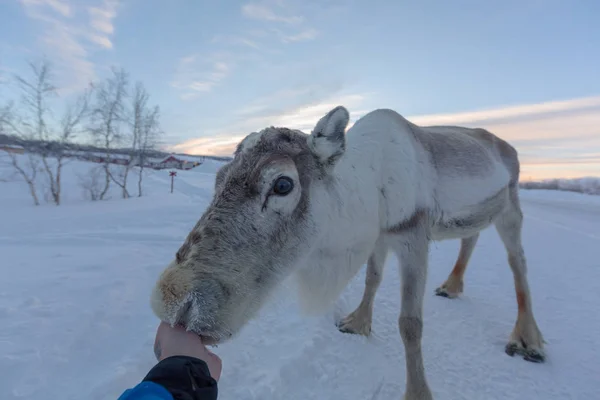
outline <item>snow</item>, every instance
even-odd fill
[[[168,171],[149,171],[144,183],[147,196],[122,200],[116,188],[109,201],[85,202],[75,177],[95,165],[78,161],[65,166],[64,186],[66,202],[63,206],[32,206],[25,185],[16,182],[0,183],[0,251],[2,255],[0,293],[0,399],[115,399],[127,388],[137,384],[154,364],[152,348],[157,321],[149,307],[150,289],[210,200],[219,162],[207,159],[205,164],[189,171],[178,171],[174,193],[170,195]],[[600,390],[600,323],[598,282],[600,278],[600,197],[556,191],[522,190],[522,199],[525,216],[524,243],[529,263],[529,276],[536,318],[547,342],[548,362],[535,364],[507,356],[503,349],[515,322],[516,306],[512,277],[502,245],[493,227],[483,232],[466,274],[464,296],[454,300],[433,296],[434,289],[445,280],[458,253],[458,240],[432,244],[424,319],[423,347],[427,377],[436,399],[543,399],[596,399]],[[220,399],[401,399],[405,381],[404,352],[397,326],[400,300],[399,280],[395,257],[390,254],[375,304],[372,338],[339,333],[333,323],[358,305],[364,286],[364,270],[355,278],[332,310],[320,317],[305,317],[300,313],[289,282],[284,282],[261,313],[234,340],[213,350],[223,358],[224,367],[220,385]],[[132,193],[138,182],[132,178]]]
[[[600,178],[596,177],[580,177],[582,178],[562,179],[555,179],[539,181],[522,182],[522,188],[541,189],[550,189],[567,191],[571,191],[595,195],[600,195]]]
[[[166,157],[165,158],[165,159],[171,156],[172,156],[180,160],[191,162],[204,162],[205,158],[204,156],[194,155],[176,154],[172,154]]]

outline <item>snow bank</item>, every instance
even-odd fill
[[[115,400],[125,389],[137,384],[155,363],[152,348],[157,321],[149,306],[150,291],[159,274],[169,262],[210,201],[217,165],[212,162],[192,171],[178,171],[174,193],[170,195],[168,171],[151,171],[145,181],[146,197],[121,200],[117,187],[110,201],[90,202],[81,197],[75,177],[95,164],[75,162],[65,167],[65,194],[70,198],[64,206],[32,207],[26,188],[16,182],[0,183],[0,255],[0,399],[70,399]],[[517,315],[513,280],[502,243],[492,228],[482,233],[465,276],[465,293],[456,301],[434,296],[433,290],[445,280],[458,254],[458,240],[432,244],[424,309],[423,352],[427,375],[435,399],[535,400],[592,399],[598,397],[600,369],[600,315],[597,311],[600,302],[598,256],[600,213],[588,202],[573,203],[576,198],[600,198],[567,192],[523,190],[526,217],[523,237],[529,266],[528,273],[537,320],[547,342],[548,362],[536,365],[503,353]],[[405,380],[404,351],[397,324],[400,307],[400,283],[396,258],[390,255],[375,302],[372,337],[367,338],[338,333],[334,322],[358,305],[364,289],[365,269],[353,280],[333,309],[319,317],[304,317],[299,311],[290,281],[283,283],[257,318],[250,322],[235,339],[214,349],[225,362],[219,388],[220,400],[309,399],[364,399],[395,400],[402,398]]]
[[[600,177],[582,177],[584,178],[566,179],[552,179],[539,181],[523,182],[520,183],[520,187],[524,189],[534,189],[555,190],[575,192],[596,195],[600,195]]]
[[[574,191],[564,191],[552,189],[520,189],[520,196],[522,199],[537,200],[543,201],[549,203],[556,203],[577,205],[578,204],[585,206],[589,205],[594,206],[600,206],[600,196],[590,195]]]
[[[96,189],[100,190],[104,184],[104,177],[103,164],[73,159],[66,159],[62,172],[61,186],[62,184],[61,196],[63,205],[73,204],[90,201],[90,192],[88,188],[92,185],[92,179],[96,181]],[[28,187],[12,166],[6,153],[0,151],[0,189],[3,193],[2,201],[5,207],[28,207],[33,204]],[[215,173],[225,163],[217,160],[207,159],[203,164],[191,170],[176,170],[175,187],[180,183],[186,185],[188,181],[197,182],[197,186],[203,186],[211,190]],[[170,184],[169,169],[157,170],[147,168],[143,169],[142,192],[145,197],[170,192]],[[42,205],[52,205],[47,177],[45,171],[39,171],[35,179],[38,196]],[[138,197],[138,189],[139,167],[133,167],[129,172],[127,187],[130,196]],[[122,198],[122,189],[113,182],[104,200],[114,200]],[[25,168],[29,167],[28,154],[16,155],[19,164]],[[116,176],[120,175],[124,167],[110,164],[111,171]],[[51,165],[56,161],[52,158],[48,158]],[[34,155],[33,158],[39,162],[41,158]],[[202,195],[209,195],[205,190]]]
[[[220,168],[222,166],[226,163],[225,162],[206,158],[202,164],[198,166],[191,170],[191,171],[204,173],[216,174],[216,173]]]

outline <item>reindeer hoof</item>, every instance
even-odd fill
[[[369,336],[371,332],[371,328],[370,324],[362,323],[355,318],[351,313],[350,315],[338,322],[336,325],[339,331],[343,333],[353,334],[357,334],[365,336]]]
[[[529,350],[524,356],[524,360],[531,362],[538,363],[543,363],[545,360],[545,356],[539,352],[534,350]]]
[[[449,279],[436,289],[435,290],[435,294],[440,297],[451,298],[451,299],[456,298],[463,292],[463,284],[462,280],[458,280],[449,278]]]
[[[517,353],[518,349],[518,345],[515,343],[508,343],[505,347],[505,353],[512,357]]]
[[[453,292],[449,290],[446,287],[442,286],[443,287],[438,287],[435,291],[435,295],[442,297],[453,299],[458,297],[460,293],[458,292]]]
[[[338,330],[342,333],[353,334],[358,334],[357,332],[350,328],[346,326],[343,326],[338,324],[337,326]]]
[[[505,350],[506,354],[512,357],[516,354],[523,356],[523,360],[536,363],[542,363],[545,361],[545,357],[543,353],[535,349],[528,349],[516,343],[512,342],[506,345]]]

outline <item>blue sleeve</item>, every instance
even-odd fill
[[[167,389],[160,385],[156,383],[149,381],[145,381],[140,383],[136,386],[130,389],[127,389],[117,400],[173,400],[172,396]]]
[[[207,364],[202,360],[192,357],[179,355],[167,357],[155,365],[138,385],[125,391],[117,400],[172,400],[176,399],[216,400],[218,396],[217,381],[211,377]]]

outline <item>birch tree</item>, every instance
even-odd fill
[[[72,141],[81,131],[84,120],[88,117],[89,113],[90,98],[92,93],[92,88],[87,88],[77,99],[73,104],[67,105],[66,110],[60,122],[60,131],[56,148],[54,152],[55,163],[54,172],[46,161],[44,165],[51,183],[50,189],[53,199],[56,205],[60,205],[62,188],[61,183],[62,169],[67,159],[67,155],[65,152],[66,145]]]
[[[143,190],[142,185],[145,166],[148,161],[148,153],[156,149],[158,138],[160,134],[159,119],[160,115],[158,105],[150,109],[148,105],[149,95],[142,83],[138,82],[135,87],[132,103],[132,116],[131,120],[132,142],[132,155],[129,166],[135,163],[138,167],[138,197],[142,196]]]
[[[157,149],[159,138],[162,133],[159,120],[160,114],[160,110],[158,106],[156,106],[150,110],[145,114],[141,135],[139,149],[139,155],[138,157],[140,161],[139,167],[138,186],[138,197],[142,197],[142,184],[145,165],[148,161],[149,157],[149,153]]]
[[[39,169],[39,158],[35,157],[24,141],[24,154],[20,155],[7,151],[5,157],[2,157],[2,161],[8,163],[19,177],[26,183],[33,202],[35,206],[39,206],[40,204],[36,182],[37,176]],[[15,136],[19,133],[15,129],[18,125],[15,120],[16,118],[12,105],[6,105],[0,112],[0,133]]]
[[[96,89],[95,101],[92,112],[92,121],[90,129],[92,135],[96,141],[105,150],[105,158],[103,166],[104,172],[104,185],[99,197],[100,200],[105,199],[110,187],[111,181],[120,185],[122,189],[122,195],[124,198],[129,197],[126,186],[120,184],[119,180],[113,176],[110,166],[111,150],[123,140],[123,124],[126,118],[125,100],[127,96],[128,80],[128,74],[122,69],[112,68],[110,77],[99,83]]]
[[[19,76],[14,76],[22,95],[18,114],[16,108],[13,103],[5,106],[0,116],[0,125],[4,134],[19,138],[25,153],[21,156],[12,152],[8,152],[9,163],[28,186],[34,205],[40,205],[36,182],[41,162],[40,158],[35,153],[38,149],[33,145],[34,141],[45,134],[46,99],[55,89],[48,84],[49,64],[44,60],[41,65],[29,64],[34,76],[30,82]]]
[[[21,138],[26,151],[27,166],[21,165],[17,159],[16,155],[12,155],[13,165],[28,184],[35,204],[39,204],[35,187],[35,179],[39,171],[44,174],[47,182],[52,202],[57,205],[61,205],[62,179],[62,170],[68,155],[65,150],[67,146],[79,132],[88,111],[91,88],[86,89],[72,104],[67,104],[59,122],[52,117],[56,114],[52,108],[52,100],[58,98],[58,91],[53,82],[52,65],[45,59],[37,63],[29,63],[30,76],[26,77],[17,74],[14,79],[21,94],[21,102],[18,115],[13,111],[5,122],[10,128],[11,134]]]

